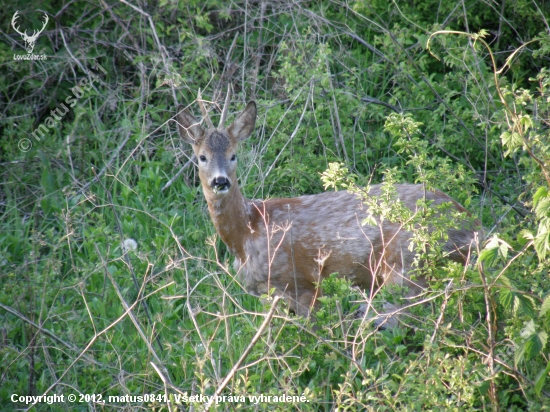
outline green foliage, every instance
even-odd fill
[[[498,235],[494,235],[486,242],[485,247],[481,252],[479,258],[480,263],[486,261],[489,266],[492,266],[498,258],[502,259],[503,261],[507,261],[508,257],[508,251],[513,248],[503,240],[498,237]]]
[[[546,187],[540,187],[533,197],[533,203],[535,215],[538,221],[538,226],[537,233],[533,238],[533,243],[538,256],[541,261],[547,260],[547,255],[550,251],[550,195]]]
[[[336,191],[338,190],[338,185],[345,189],[349,189],[353,188],[356,177],[355,175],[350,174],[348,168],[343,165],[344,164],[334,162],[328,164],[328,169],[321,173],[321,178],[325,190],[332,188]]]
[[[0,318],[0,409],[8,411],[24,407],[9,400],[11,395],[73,394],[132,395],[155,393],[212,395],[246,350],[251,350],[222,394],[247,397],[245,402],[215,404],[211,410],[491,410],[550,410],[548,335],[550,331],[550,99],[548,3],[519,0],[488,8],[487,3],[417,1],[289,2],[160,1],[145,7],[139,2],[41,2],[39,12],[28,1],[16,0],[3,9],[0,85]],[[361,290],[336,275],[322,281],[315,323],[289,314],[281,305],[256,344],[249,347],[271,305],[245,293],[231,266],[232,256],[215,236],[193,166],[165,187],[191,156],[190,148],[180,142],[172,118],[178,103],[194,108],[199,88],[214,119],[228,81],[234,88],[230,117],[254,98],[260,107],[256,131],[240,152],[239,179],[248,197],[296,196],[331,189],[353,190],[363,197],[372,214],[358,216],[367,225],[385,219],[414,230],[411,246],[418,254],[413,276],[426,275],[430,285],[417,302],[406,298],[405,287]],[[447,260],[438,248],[448,228],[465,217],[452,213],[450,204],[435,209],[420,200],[415,214],[396,200],[394,183],[415,182],[447,192],[485,225],[486,237],[468,268]],[[27,34],[40,27],[44,10],[50,17],[46,30],[39,36],[33,53],[47,55],[47,60],[16,60],[13,55],[26,55],[21,37],[8,23],[17,9]],[[391,330],[376,330],[374,320],[386,302],[409,305],[403,324]],[[175,405],[158,400],[100,405],[105,408],[175,410]],[[248,395],[305,396],[306,402],[250,402]],[[365,192],[374,183],[383,183],[382,196],[370,199]],[[36,410],[66,410],[67,404],[41,405]],[[82,411],[101,406],[87,402],[69,406]],[[87,81],[92,85],[80,94],[74,89]],[[54,113],[70,105],[63,117]]]

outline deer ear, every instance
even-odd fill
[[[200,124],[190,112],[181,104],[178,108],[177,120],[179,133],[183,140],[190,144],[196,144],[204,135],[204,130]]]
[[[231,126],[228,127],[227,131],[231,139],[235,141],[241,141],[246,139],[250,136],[254,129],[257,113],[256,105],[254,101],[250,101],[244,110],[240,113]]]

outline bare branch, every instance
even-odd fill
[[[204,101],[203,101],[200,89],[199,89],[198,93],[197,100],[198,103],[205,122],[206,122],[207,126],[209,129],[213,129],[214,127],[212,122],[208,115],[208,113],[205,106],[204,105]]]
[[[263,332],[269,324],[278,304],[281,297],[276,295],[273,299],[272,307],[266,316],[262,324],[256,333],[249,345],[242,354],[238,361],[235,364],[224,380],[216,390],[215,394],[211,397],[209,402],[205,405],[205,410],[208,410],[217,396],[219,396],[224,389],[235,374],[250,352],[253,348]]]

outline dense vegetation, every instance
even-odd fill
[[[550,322],[550,4],[544,0],[442,2],[431,0],[276,1],[169,0],[73,1],[46,0],[37,5],[15,0],[1,9],[0,98],[0,409],[4,411],[30,407],[10,400],[11,395],[101,394],[103,402],[36,404],[37,410],[177,410],[161,398],[114,402],[108,395],[222,395],[227,399],[211,406],[212,410],[550,410],[550,357],[547,344]],[[231,117],[254,98],[260,113],[254,135],[240,150],[239,179],[246,196],[259,198],[319,193],[327,186],[356,185],[395,181],[421,182],[449,193],[485,225],[485,240],[467,268],[446,261],[416,269],[430,277],[430,287],[399,328],[377,331],[371,322],[357,318],[356,309],[369,295],[334,277],[326,281],[317,327],[288,313],[283,304],[248,296],[234,276],[229,252],[214,234],[188,146],[179,139],[173,119],[178,102],[198,112],[195,100],[200,90],[216,120],[228,83],[234,89]],[[18,60],[14,55],[26,55],[22,38],[9,23],[17,9],[19,30],[30,33],[50,17],[32,52],[46,60]],[[399,299],[403,290],[388,287],[373,297],[374,309],[386,299]],[[285,403],[272,398],[255,403],[247,397],[261,395],[302,397]],[[205,401],[182,401],[183,410],[202,409]],[[269,311],[274,316],[261,327]]]

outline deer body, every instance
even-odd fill
[[[212,220],[220,237],[235,257],[234,267],[249,293],[261,295],[274,288],[285,297],[290,306],[297,314],[308,316],[319,294],[318,286],[322,279],[335,272],[368,291],[377,290],[383,283],[392,283],[409,287],[410,293],[415,294],[425,286],[423,279],[412,281],[406,276],[416,254],[408,249],[412,235],[397,223],[379,222],[377,226],[361,225],[367,213],[360,196],[347,191],[331,192],[285,199],[253,200],[246,199],[239,189],[236,176],[236,149],[238,142],[249,137],[254,127],[257,107],[251,102],[230,127],[204,130],[189,112],[179,110],[178,120],[180,136],[192,145],[199,164],[199,175]],[[408,208],[414,211],[418,200],[425,197],[435,205],[451,201],[458,211],[465,210],[441,191],[425,191],[422,185],[402,184],[396,186],[398,197]],[[448,240],[442,247],[454,261],[465,262],[475,237],[473,230],[464,224],[462,229],[448,230]],[[374,185],[370,187],[369,196],[381,196],[381,187]]]

